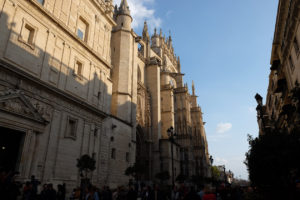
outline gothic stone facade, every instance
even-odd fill
[[[160,34],[154,33],[150,40],[146,24],[141,38],[131,28],[132,19],[126,0],[122,1],[120,6],[114,8],[112,0],[0,0],[0,139],[15,147],[16,151],[10,151],[11,159],[1,157],[1,167],[10,167],[20,171],[20,180],[27,180],[33,173],[41,182],[66,183],[69,190],[80,184],[80,175],[76,166],[76,159],[85,154],[91,155],[96,161],[96,170],[89,176],[94,184],[114,187],[128,183],[129,178],[123,174],[126,168],[138,162],[146,167],[143,180],[153,181],[158,172],[167,171],[171,174],[171,144],[166,131],[172,125],[177,135],[173,148],[175,176],[181,173],[189,176],[196,175],[207,176],[209,162],[207,145],[201,109],[197,104],[197,97],[193,86],[193,93],[189,94],[187,86],[183,84],[183,76],[181,72],[179,58],[175,58],[171,37],[167,40]],[[9,160],[15,160],[12,162],[2,163]]]
[[[300,10],[300,0],[280,0],[279,3],[275,30],[271,58],[271,71],[269,77],[269,83],[267,96],[265,105],[263,105],[262,98],[259,94],[256,97],[258,104],[257,110],[258,112],[258,121],[260,130],[260,134],[264,134],[269,131],[276,129],[277,130],[283,130],[289,132],[296,131],[300,131],[300,88],[299,84],[300,78],[300,61],[299,57],[300,51],[300,28],[299,24]]]

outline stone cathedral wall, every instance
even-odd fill
[[[128,177],[124,176],[125,169],[134,162],[134,155],[135,147],[130,145],[134,133],[131,125],[110,115],[112,90],[111,69],[111,31],[115,23],[112,18],[112,10],[109,4],[102,1],[76,0],[45,0],[43,6],[36,0],[0,0],[0,103],[4,103],[0,110],[0,126],[12,129],[17,129],[24,132],[24,139],[19,167],[21,174],[20,179],[28,180],[32,174],[45,183],[50,182],[56,184],[67,183],[68,191],[81,183],[75,160],[85,153],[95,157],[96,163],[96,169],[93,173],[92,182],[99,186],[107,184],[114,187],[128,182]],[[116,156],[112,158],[112,148],[116,148]],[[78,29],[84,27],[82,35],[78,34]]]

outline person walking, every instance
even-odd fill
[[[130,186],[129,190],[127,194],[127,200],[137,200],[137,194],[133,187],[134,186]]]
[[[201,200],[202,200],[202,199],[204,195],[204,187],[202,184],[200,187],[200,191],[197,193]]]
[[[56,200],[56,191],[53,187],[53,183],[52,185],[51,183],[47,185],[46,195],[44,196],[46,196],[46,200]]]
[[[26,182],[24,187],[23,189],[23,193],[22,200],[32,200],[36,199],[34,197],[34,193],[32,188],[32,184],[28,181],[29,182]]]
[[[217,196],[213,193],[211,188],[209,187],[205,187],[204,192],[204,196],[203,194],[202,200],[217,200],[216,197]]]

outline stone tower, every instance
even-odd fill
[[[112,79],[113,79],[112,104],[112,114],[121,119],[131,123],[132,121],[131,112],[132,114],[132,84],[132,75],[133,71],[132,66],[133,58],[133,54],[134,36],[132,35],[131,28],[132,19],[127,1],[128,0],[122,0],[119,8],[115,8],[115,21],[117,22],[117,26],[113,30],[111,42],[112,48],[112,56],[113,74]]]

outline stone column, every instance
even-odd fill
[[[160,89],[161,91],[160,84],[160,67],[157,62],[155,58],[154,57],[155,60],[150,61],[150,62],[146,69],[147,79],[147,86],[148,86],[151,98],[152,118],[152,128],[153,150],[153,167],[152,165],[153,172],[153,176],[160,171],[160,162],[159,141],[161,138],[161,102]]]

